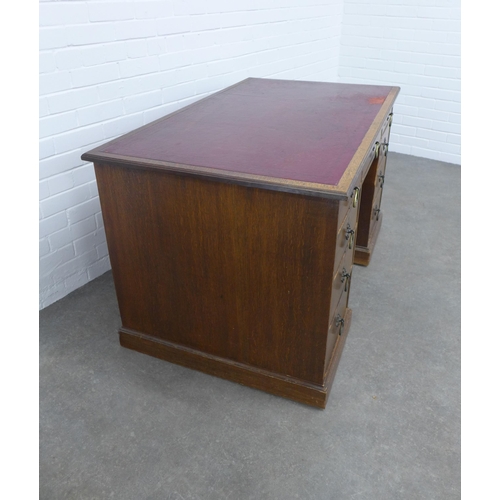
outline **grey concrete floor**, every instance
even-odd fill
[[[320,410],[184,368],[120,347],[117,334],[120,320],[112,277],[109,272],[40,312],[40,478],[40,499],[200,500],[379,499],[388,500],[459,499],[460,495],[460,166],[393,153],[389,155],[383,203],[384,221],[370,266],[354,268],[350,302],[353,320],[327,408]]]

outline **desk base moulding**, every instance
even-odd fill
[[[124,347],[176,364],[238,383],[298,402],[323,409],[325,408],[331,391],[333,382],[349,330],[351,325],[352,311],[347,308],[343,331],[335,345],[325,376],[325,385],[317,385],[236,362],[215,356],[166,341],[134,331],[121,328],[119,332],[120,344]]]

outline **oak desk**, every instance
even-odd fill
[[[121,316],[120,341],[123,346],[179,364],[318,407],[325,407],[352,318],[348,300],[353,263],[368,264],[381,224],[380,205],[393,106],[399,87],[292,81],[250,78],[84,154],[82,159],[94,162],[111,264]]]

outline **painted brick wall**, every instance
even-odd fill
[[[40,150],[40,262],[40,309],[47,306],[106,271],[110,268],[93,166],[80,160],[81,153],[158,118],[200,98],[250,76],[292,79],[336,81],[338,73],[342,7],[343,0],[233,0],[99,1],[41,1],[39,5],[40,36],[39,40]]]
[[[403,153],[460,164],[461,75],[460,66],[460,0],[380,0],[376,2],[369,0],[345,0],[342,27],[339,81],[354,83],[396,84],[402,88],[396,103],[394,124],[391,134],[391,150]]]
[[[403,88],[396,104],[391,150],[460,164],[460,4],[457,0],[303,0],[268,0],[62,1],[41,0],[39,6],[40,36],[40,126],[40,308],[45,307],[108,270],[109,262],[93,169],[92,165],[79,160],[83,152],[248,76],[398,85]]]

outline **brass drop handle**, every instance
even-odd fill
[[[375,206],[374,211],[375,216],[376,214],[376,221],[380,220],[379,219],[380,209],[378,206]]]
[[[355,231],[351,228],[349,223],[347,224],[346,233],[346,241],[347,239],[349,243],[348,244],[349,249],[352,249],[354,241],[354,235]]]
[[[341,278],[341,283],[344,283],[345,281],[344,287],[344,291],[347,292],[351,276],[351,274],[347,272],[345,268],[343,268]]]
[[[385,180],[385,176],[384,174],[380,174],[379,173],[378,178],[380,182],[380,187],[382,188],[384,184]]]
[[[353,199],[353,208],[356,208],[358,204],[360,192],[360,189],[357,187],[356,186],[353,190],[353,194],[351,195]]]
[[[384,155],[387,156],[388,147],[389,143],[385,142],[381,143],[377,142],[375,144],[375,158],[376,160],[379,156],[381,146],[384,150],[385,149]]]
[[[340,324],[339,336],[340,335],[342,335],[342,331],[345,323],[345,321],[338,313],[335,318],[335,327],[339,327]]]

